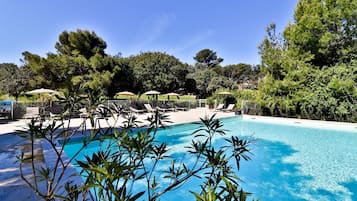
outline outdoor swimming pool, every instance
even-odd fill
[[[357,200],[357,131],[346,131],[309,128],[298,125],[294,126],[265,123],[252,120],[243,120],[238,117],[222,119],[225,128],[229,130],[228,135],[253,136],[256,140],[253,149],[254,156],[251,161],[243,161],[238,176],[245,182],[240,184],[245,190],[253,193],[253,197],[264,201],[268,200],[287,200],[291,201],[310,200]],[[184,148],[191,140],[190,134],[196,129],[198,125],[188,124],[182,124],[159,131],[157,140],[167,142],[172,149],[172,154],[180,160],[183,156]],[[186,183],[180,188],[164,196],[160,200],[194,200],[194,196],[187,191],[196,189],[199,193],[198,180]],[[97,141],[88,146],[76,159],[80,159],[106,145]],[[65,146],[65,153],[70,157],[81,146],[81,142],[74,141]],[[216,139],[215,145],[222,143],[223,139]],[[81,170],[77,166],[77,171]]]

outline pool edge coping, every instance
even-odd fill
[[[319,120],[301,119],[295,118],[277,117],[265,116],[253,115],[249,115],[245,114],[241,116],[243,120],[262,122],[273,124],[288,125],[297,126],[301,127],[314,128],[330,130],[337,130],[349,132],[357,132],[357,123],[343,122],[331,121]]]

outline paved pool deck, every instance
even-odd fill
[[[217,112],[217,111],[204,108],[195,108],[197,109],[192,109],[188,111],[167,112],[164,114],[168,115],[169,119],[172,123],[165,123],[168,125],[184,123],[199,121],[199,119],[207,115],[210,116],[216,113],[216,118],[222,118],[235,116],[233,112]],[[27,127],[25,126],[32,120],[28,119],[22,119],[14,121],[0,120],[0,135],[2,135],[16,132],[18,130],[23,130]],[[136,114],[138,120],[142,122],[141,125],[147,124],[146,118],[153,115],[150,113],[145,113],[143,114]],[[73,127],[77,127],[84,123],[82,118],[75,118],[71,119],[70,126]],[[109,124],[103,119],[99,119],[99,123],[101,127],[105,127]],[[120,117],[116,125],[121,125],[125,119],[122,117]],[[114,118],[109,118],[108,121],[111,126],[114,122]],[[91,128],[89,120],[86,120],[86,127]],[[68,121],[64,121],[64,125],[68,125]],[[44,124],[48,123],[48,121],[44,121]]]
[[[266,122],[274,124],[285,125],[290,125],[303,127],[318,128],[335,130],[339,130],[356,132],[357,135],[357,123],[338,122],[332,121],[313,120],[303,119],[290,118],[274,117],[265,116],[247,115],[242,115],[242,118],[245,120],[260,122]]]

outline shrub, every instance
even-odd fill
[[[12,118],[16,119],[20,119],[25,115],[26,111],[26,106],[24,104],[15,102],[13,104],[13,113],[14,117]]]

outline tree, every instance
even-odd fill
[[[60,34],[59,39],[55,46],[59,54],[49,53],[44,57],[28,52],[23,53],[25,64],[30,67],[34,74],[32,85],[42,87],[56,88],[55,89],[67,87],[69,82],[73,85],[83,84],[87,87],[93,89],[99,89],[106,93],[107,93],[107,89],[111,84],[112,80],[117,73],[120,72],[120,62],[118,63],[116,58],[106,55],[104,51],[106,47],[106,43],[93,32],[78,30],[74,32],[69,33],[65,31]]]
[[[185,87],[184,87],[187,93],[196,93],[197,91],[196,83],[195,79],[191,78],[187,78],[185,82]]]
[[[209,96],[216,90],[220,88],[235,88],[235,83],[232,82],[228,80],[224,77],[219,75],[214,71],[211,69],[208,69],[200,71],[189,75],[188,78],[190,78],[194,79],[196,84],[198,96],[202,98],[205,98]]]
[[[71,80],[71,79],[76,72],[76,68],[79,68],[78,62],[76,62],[75,58],[67,56],[68,55],[61,56],[52,53],[48,53],[46,59],[36,54],[31,53],[26,51],[22,53],[24,58],[25,65],[29,67],[34,74],[31,84],[34,87],[59,88],[61,88],[67,80]]]
[[[80,82],[84,82],[86,86],[87,86],[92,89],[98,89],[102,90],[107,96],[107,90],[110,85],[115,74],[115,73],[120,72],[120,67],[117,65],[116,60],[111,57],[99,55],[100,54],[96,54],[90,58],[88,62],[88,74],[80,75],[76,76],[76,78],[79,78]]]
[[[288,44],[290,49],[296,49],[297,53],[304,53],[308,52],[313,55],[311,62],[316,67],[321,68],[324,66],[332,66],[339,62],[349,62],[354,59],[356,59],[357,47],[356,39],[357,31],[356,27],[357,21],[357,2],[352,0],[340,0],[336,1],[326,0],[300,0],[296,8],[294,16],[294,23],[292,23],[285,29],[284,36]]]
[[[314,80],[310,84],[310,88],[301,99],[301,110],[304,117],[315,119],[346,121],[357,122],[357,90],[356,86],[357,80],[357,62],[350,65],[343,64],[324,69],[314,74]]]
[[[144,92],[148,90],[158,90],[164,92],[174,91],[178,89],[184,85],[187,73],[189,72],[189,66],[181,63],[176,57],[169,55],[165,53],[157,52],[146,52],[129,58],[129,64],[133,69],[134,76],[135,80],[134,85],[135,90],[139,92]]]
[[[119,67],[114,73],[111,84],[108,88],[108,94],[106,94],[110,97],[113,97],[117,92],[122,91],[134,91],[134,74],[133,69],[129,64],[129,59],[127,58],[118,57],[114,56],[113,59],[115,66]]]
[[[261,68],[265,76],[259,86],[259,92],[257,96],[257,100],[269,115],[289,116],[293,115],[308,118],[355,122],[357,96],[353,87],[357,86],[357,74],[352,72],[356,67],[356,60],[357,46],[355,42],[356,30],[356,13],[357,3],[354,1],[300,0],[297,6],[294,17],[295,21],[287,26],[283,35],[275,33],[275,24],[270,25],[267,30],[267,35],[259,47],[262,60]]]
[[[215,91],[222,88],[231,89],[236,89],[237,87],[237,85],[232,81],[226,79],[225,77],[221,76],[215,76],[217,77],[213,77],[209,83],[209,84],[207,88],[208,93],[212,94]]]
[[[228,65],[224,67],[223,68],[223,72],[221,73],[231,81],[233,81],[237,83],[242,83],[247,80],[255,79],[257,72],[254,72],[252,66],[248,64],[245,64],[242,63],[238,64]]]
[[[1,63],[0,66],[0,92],[4,93],[8,93],[9,91],[9,85],[11,81],[14,76],[18,71],[18,69],[17,65],[10,63]]]
[[[181,64],[183,65],[178,65],[174,66],[171,68],[171,72],[175,78],[176,83],[177,85],[171,89],[185,88],[186,78],[189,73],[193,72],[193,68],[187,64]]]
[[[11,80],[9,85],[9,89],[8,93],[13,96],[14,96],[17,101],[18,99],[18,98],[22,93],[27,91],[31,89],[31,79],[33,76],[33,74],[31,70],[26,66],[23,66],[19,68],[18,72],[14,75],[12,80]]]
[[[17,65],[4,63],[5,64],[0,64],[0,88],[2,93],[7,93],[7,94],[15,96],[16,101],[21,93],[30,89],[30,81],[32,78],[32,73],[30,69],[26,66],[25,66],[18,68]]]
[[[81,30],[79,29],[75,32],[71,32],[63,31],[59,36],[59,41],[54,45],[59,54],[65,55],[72,56],[76,57],[80,55],[86,57],[84,58],[89,59],[95,55],[98,54],[102,56],[106,56],[104,51],[107,47],[106,43],[102,38],[98,37],[94,31],[90,32],[87,30]]]
[[[216,66],[220,64],[223,60],[223,58],[219,58],[215,52],[209,49],[202,49],[196,54],[194,58],[199,66],[199,67],[204,68],[211,68]]]
[[[276,32],[276,25],[273,23],[268,26],[267,31],[267,35],[259,46],[259,53],[261,56],[262,61],[262,65],[261,65],[264,73],[270,75],[275,79],[279,79],[280,80],[284,78],[284,74],[282,61],[284,49],[285,48],[281,36],[277,35]]]
[[[208,90],[207,89],[210,82],[213,78],[217,76],[218,75],[214,72],[208,69],[200,71],[199,71],[193,74],[191,74],[190,73],[189,78],[193,78],[195,80],[197,91],[199,98],[204,98],[210,95]]]

